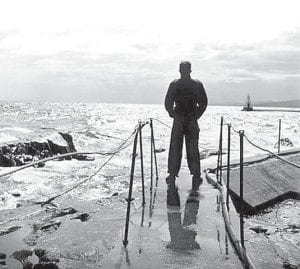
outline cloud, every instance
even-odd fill
[[[50,44],[49,49],[36,52],[34,48],[30,48],[30,36],[27,36],[29,50],[18,50],[22,37],[11,47],[0,48],[0,70],[1,74],[0,83],[2,98],[14,98],[32,100],[95,101],[110,102],[161,103],[167,89],[169,82],[178,76],[178,65],[181,60],[188,60],[192,61],[193,77],[202,79],[206,88],[211,101],[224,100],[231,101],[236,98],[243,100],[248,91],[252,91],[251,96],[262,100],[271,99],[277,100],[297,98],[300,84],[299,72],[300,54],[299,44],[300,38],[300,28],[284,33],[276,38],[268,40],[262,40],[252,43],[247,42],[233,43],[212,42],[187,40],[167,42],[158,39],[144,40],[138,35],[142,34],[134,29],[121,27],[106,28],[99,37],[90,38],[95,29],[91,29],[88,34],[85,27],[68,29],[34,37],[37,39],[45,38],[41,44]],[[0,44],[7,44],[7,39],[19,33],[15,31],[0,32]],[[65,39],[69,42],[60,47]]]
[[[7,38],[8,38],[15,35],[19,34],[22,31],[16,30],[3,30],[5,31],[0,31],[0,42]]]
[[[273,78],[283,78],[287,76],[300,74],[300,48],[297,44],[300,38],[300,31],[298,28],[297,31],[286,33],[279,38],[272,40],[268,40],[255,43],[250,46],[249,45],[241,46],[243,45],[220,46],[222,45],[213,46],[215,53],[209,60],[211,61],[220,69],[226,70],[230,72],[229,76],[234,80],[235,78],[239,80],[243,78],[246,79],[257,77],[268,79]]]

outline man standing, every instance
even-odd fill
[[[168,171],[169,175],[166,180],[168,185],[171,187],[175,187],[175,179],[179,172],[181,163],[182,155],[183,139],[185,136],[186,149],[188,166],[191,174],[193,175],[193,190],[197,190],[202,181],[200,169],[200,156],[198,146],[199,132],[199,128],[197,120],[200,118],[206,109],[207,105],[207,96],[204,87],[200,81],[191,78],[191,63],[186,61],[180,63],[180,67],[179,69],[181,77],[171,82],[165,98],[165,107],[170,117],[174,118],[169,151],[168,164]]]

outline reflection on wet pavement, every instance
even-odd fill
[[[197,196],[189,195],[186,202],[183,220],[182,219],[180,207],[180,199],[179,194],[177,189],[169,189],[167,193],[168,217],[169,229],[171,241],[166,247],[175,250],[188,250],[199,249],[200,247],[199,243],[195,240],[197,233],[188,226],[196,224],[197,217],[199,206],[199,200]]]

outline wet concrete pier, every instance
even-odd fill
[[[153,190],[153,200],[148,197],[146,206],[141,208],[132,215],[129,230],[129,243],[126,248],[123,246],[122,241],[123,234],[121,232],[119,243],[104,262],[103,268],[243,268],[239,259],[233,249],[226,233],[220,202],[219,191],[204,180],[200,188],[198,197],[190,194],[192,183],[191,175],[185,170],[180,175],[176,182],[178,186],[178,192],[171,192],[167,190],[164,178],[160,178],[158,188]]]

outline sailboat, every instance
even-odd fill
[[[253,107],[251,103],[251,100],[249,95],[248,93],[246,100],[245,106],[243,107],[242,111],[253,111]]]

